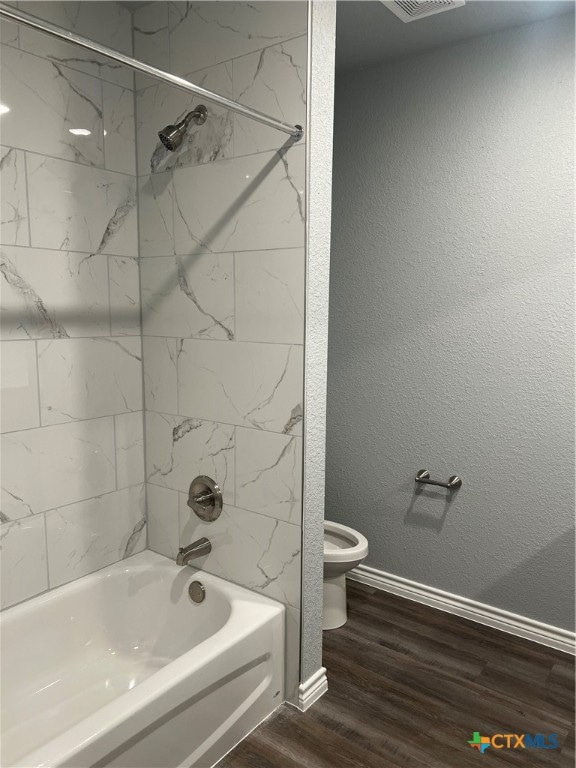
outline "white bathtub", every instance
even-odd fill
[[[283,701],[284,606],[191,567],[180,568],[164,557],[148,551],[4,612],[0,618],[2,690],[2,721],[1,764],[4,768],[46,766],[122,766],[138,768],[167,768],[174,766],[211,766]],[[204,602],[195,604],[187,593],[191,581],[200,580],[207,590]]]

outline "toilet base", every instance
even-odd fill
[[[347,620],[346,587],[346,581],[345,574],[340,574],[335,577],[324,577],[323,616],[323,630],[327,630],[339,628],[345,624]]]

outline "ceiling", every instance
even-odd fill
[[[338,0],[337,23],[336,68],[339,72],[370,66],[396,58],[500,30],[514,27],[573,12],[575,7],[575,0],[468,0],[465,6],[407,23],[403,22],[377,0]],[[573,24],[573,17],[569,17],[565,22]]]

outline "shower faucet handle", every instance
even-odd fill
[[[190,485],[187,504],[195,513],[199,518],[205,522],[211,522],[216,520],[221,514],[223,503],[223,499],[221,490],[214,480],[207,476],[202,475],[195,478]]]

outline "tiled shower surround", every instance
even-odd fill
[[[288,608],[290,696],[297,681],[300,587],[304,276],[304,142],[295,145],[286,135],[206,103],[210,115],[204,127],[192,127],[181,149],[169,154],[157,140],[157,131],[200,103],[189,94],[140,76],[118,67],[94,61],[94,56],[35,33],[2,25],[2,100],[12,111],[0,117],[2,149],[2,424],[3,606],[8,605],[75,578],[142,549],[146,544],[143,482],[146,486],[148,547],[173,558],[178,548],[206,534],[213,544],[212,553],[199,564],[202,568],[282,601]],[[258,2],[150,3],[132,14],[114,2],[24,2],[21,7],[130,54],[133,36],[134,56],[288,122],[306,124],[307,7],[305,2]],[[186,505],[188,485],[199,474],[210,475],[222,486],[226,505],[218,522],[203,524]],[[68,133],[77,126],[92,131],[88,137]]]

